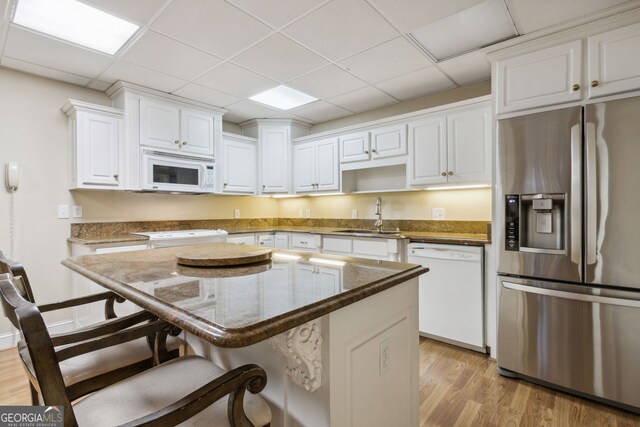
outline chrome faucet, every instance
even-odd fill
[[[375,213],[374,215],[378,217],[375,222],[374,225],[374,229],[378,231],[382,231],[383,227],[383,223],[381,209],[381,205],[382,201],[380,197],[378,197],[376,201],[376,208]]]

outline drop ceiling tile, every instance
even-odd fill
[[[521,30],[526,34],[543,28],[551,26],[598,11],[621,4],[626,2],[626,0],[581,0],[578,6],[574,0],[545,0],[533,2],[529,0],[508,0],[509,9],[515,20],[519,25]]]
[[[181,79],[161,73],[133,64],[122,61],[118,61],[108,68],[105,72],[100,75],[99,79],[103,81],[112,83],[121,80],[164,92],[170,93],[176,90],[187,82]]]
[[[88,87],[102,92],[106,91],[109,87],[111,87],[113,83],[104,82],[99,80],[93,80],[88,86]]]
[[[231,63],[227,62],[198,78],[195,82],[204,86],[237,96],[243,98],[252,96],[279,85],[277,81],[265,77]]]
[[[229,122],[238,124],[251,119],[252,118],[248,115],[238,114],[231,112],[227,112],[223,117],[224,122]]]
[[[377,87],[397,98],[404,101],[428,94],[437,92],[455,87],[455,86],[444,74],[435,67],[432,66],[427,68],[420,70],[401,76],[376,84]]]
[[[90,80],[85,77],[33,64],[4,56],[0,62],[0,65],[10,68],[28,73],[45,77],[56,80],[64,81],[70,83],[83,86],[88,84]]]
[[[83,0],[83,2],[119,17],[142,26],[147,25],[152,18],[170,1],[168,0]]]
[[[370,83],[375,83],[409,73],[426,67],[432,65],[431,61],[415,47],[403,38],[399,37],[395,39],[358,54],[343,61],[339,64],[359,77]]]
[[[190,83],[172,93],[174,94],[186,98],[202,102],[219,107],[224,107],[239,101],[237,97],[211,89],[205,87],[194,83]]]
[[[190,80],[221,63],[221,59],[152,31],[146,31],[127,51],[120,59],[157,71],[187,80]]]
[[[233,62],[244,67],[255,71],[270,78],[284,82],[328,64],[328,62],[322,58],[299,44],[280,34],[275,34],[237,56],[233,58]]]
[[[353,112],[332,104],[325,101],[320,100],[292,110],[293,113],[315,123],[318,123],[335,119],[353,114]]]
[[[8,33],[4,51],[4,55],[18,60],[65,72],[92,78],[96,76],[106,68],[113,61],[113,57],[80,47],[11,25]]]
[[[397,31],[363,0],[334,0],[285,28],[283,32],[309,48],[333,61],[337,61],[394,38],[399,35]]]
[[[226,107],[233,116],[241,117],[245,117],[245,119],[266,118],[276,113],[282,112],[282,110],[274,109],[249,100],[243,100]],[[226,114],[225,119],[226,121]]]
[[[226,59],[237,53],[270,34],[274,30],[230,4],[220,0],[176,0],[165,10],[151,26],[151,28],[182,42]]]
[[[434,22],[458,12],[476,5],[485,0],[462,0],[448,1],[426,0],[369,0],[378,10],[403,32],[407,33],[413,30],[429,23]]]
[[[455,81],[459,85],[464,85],[483,80],[489,79],[491,75],[491,68],[489,60],[483,52],[477,51],[463,55],[438,63],[439,68]]]
[[[367,87],[329,99],[327,101],[343,108],[357,113],[375,109],[383,106],[393,104],[398,102],[396,99],[373,87],[367,85]]]
[[[345,93],[367,86],[367,83],[338,67],[334,65],[329,65],[298,78],[287,82],[287,85],[313,96],[322,99],[330,98]]]
[[[227,0],[231,3],[241,8],[252,15],[266,22],[276,28],[280,28],[321,5],[328,0],[319,1],[317,0]]]

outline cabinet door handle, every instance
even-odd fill
[[[580,89],[580,85],[578,84],[574,84],[572,87],[572,91],[578,91]]]
[[[441,176],[446,177],[447,175],[447,173],[446,172],[442,172],[441,175]]]
[[[365,154],[369,154],[369,151],[367,150],[364,151]]]
[[[262,189],[266,189],[266,185],[262,185]]]
[[[451,171],[449,171],[448,174],[450,176],[452,176],[454,173]]]
[[[113,177],[117,182],[119,178],[119,173],[118,175],[117,173],[113,175]]]
[[[183,141],[182,144],[183,145],[187,145],[187,141]]]
[[[593,80],[591,83],[591,87],[597,87],[599,84],[598,80]]]
[[[180,141],[179,140],[175,140],[174,143],[174,144],[179,145],[180,145]]]
[[[224,183],[223,186],[226,187],[228,186],[228,183]]]
[[[372,153],[377,153],[377,150],[376,149],[372,149]]]

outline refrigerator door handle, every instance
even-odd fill
[[[570,208],[570,219],[571,223],[570,232],[570,246],[571,244],[570,254],[571,262],[579,265],[581,254],[581,236],[582,220],[581,213],[582,205],[581,186],[582,164],[581,133],[580,125],[577,124],[571,127],[571,185]]]
[[[640,300],[636,300],[602,296],[549,289],[525,285],[510,282],[502,281],[502,286],[506,288],[518,291],[540,295],[583,301],[587,302],[623,306],[635,307],[640,308]]]
[[[586,125],[586,220],[586,265],[592,265],[596,263],[596,248],[597,218],[597,192],[596,135],[595,124],[587,122]]]

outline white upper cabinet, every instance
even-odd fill
[[[224,133],[222,140],[222,177],[223,181],[221,191],[227,193],[255,194],[256,190],[257,174],[256,175],[257,163],[257,145],[255,141],[232,137]]]
[[[443,114],[438,116],[422,119],[409,124],[409,147],[408,180],[409,185],[422,185],[443,183],[447,183],[447,151],[446,128],[446,118]]]
[[[371,158],[374,159],[403,155],[407,154],[406,129],[406,125],[402,124],[371,130]]]
[[[589,97],[591,98],[640,89],[640,23],[588,37],[588,75]]]
[[[498,114],[575,101],[581,100],[582,64],[582,44],[580,39],[571,42],[502,60],[496,63],[497,80],[496,106]]]
[[[370,156],[370,147],[369,132],[365,131],[347,135],[339,136],[340,146],[340,154],[341,152],[340,160],[342,163],[358,161],[369,160]]]
[[[447,155],[448,163],[447,178],[449,183],[490,183],[491,177],[491,114],[489,105],[483,107],[464,110],[447,114]]]
[[[412,187],[436,184],[486,184],[491,182],[491,118],[490,107],[486,102],[479,106],[461,108],[437,114],[409,123],[409,138],[408,185]]]
[[[293,171],[294,191],[297,193],[304,193],[322,191],[337,191],[340,187],[339,179],[338,142],[334,137],[330,139],[300,143],[293,146]]]
[[[289,192],[289,162],[290,140],[290,131],[289,126],[265,126],[260,129],[259,143],[261,163],[261,173],[260,180],[262,193],[285,193]]]
[[[62,109],[69,117],[71,140],[71,168],[70,173],[72,189],[122,189],[122,165],[121,156],[123,140],[123,112],[109,107],[94,106],[76,101],[70,101]]]
[[[213,157],[214,143],[214,117],[209,113],[188,108],[183,108],[179,105],[148,98],[140,98],[140,145],[170,150],[177,150],[183,153],[201,155]]]

